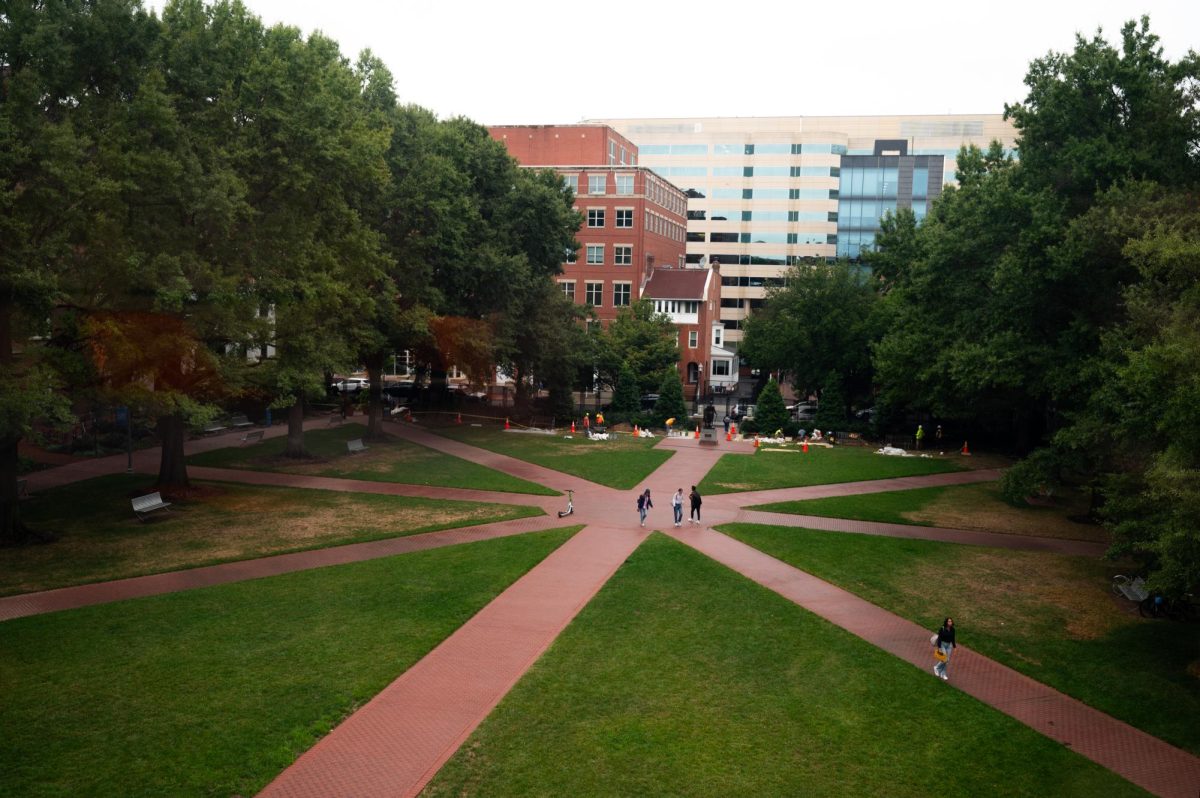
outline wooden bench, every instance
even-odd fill
[[[131,499],[132,508],[140,521],[145,521],[146,516],[155,511],[168,509],[170,504],[163,501],[159,492],[153,493]]]
[[[368,449],[361,438],[359,439],[353,439],[346,442],[348,452],[352,454],[364,451]]]
[[[254,442],[261,442],[264,435],[264,431],[260,430],[250,431],[242,436],[241,440],[244,445]]]
[[[217,422],[208,425],[203,428],[202,433],[206,435],[211,434],[216,434],[226,430],[227,427]]]
[[[250,421],[247,416],[243,414],[231,416],[229,422],[229,426],[238,429],[242,429],[255,426],[253,422]]]

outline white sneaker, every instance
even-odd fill
[[[948,675],[944,673],[942,674],[941,675],[941,679],[945,681],[948,681]]]
[[[932,668],[934,675],[940,678],[942,676],[941,675],[936,666],[936,665]]]

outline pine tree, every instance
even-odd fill
[[[677,371],[673,369],[668,369],[665,374],[654,409],[654,423],[664,425],[667,419],[673,418],[677,420],[676,426],[682,426],[686,423],[687,415],[686,407],[684,402],[682,384]]]
[[[755,420],[763,433],[769,434],[783,427],[789,421],[789,414],[785,405],[777,382],[771,377],[758,396],[755,412]]]

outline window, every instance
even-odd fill
[[[601,208],[588,208],[588,228],[603,228],[605,225],[605,209]]]
[[[588,174],[588,193],[592,195],[602,195],[606,194],[607,175],[603,174],[598,175]]]
[[[573,264],[577,262],[577,250],[573,249],[567,249],[565,252],[565,258],[564,262],[568,264]]]
[[[714,359],[712,362],[712,372],[713,376],[722,377],[730,376],[731,370],[731,362],[727,359]]]
[[[627,152],[625,147],[620,147],[620,164],[626,164],[627,158]]]
[[[604,261],[604,244],[589,244],[587,247],[587,264],[592,265],[603,265]]]
[[[632,264],[633,254],[633,249],[632,245],[614,245],[614,263],[619,266],[623,265],[627,266]]]
[[[631,298],[631,283],[627,283],[613,282],[613,306],[618,307],[629,306]]]
[[[698,331],[693,330],[689,331],[688,338],[688,344],[689,348],[698,348]]]
[[[585,298],[587,304],[598,307],[602,305],[602,300],[603,282],[592,282],[590,281],[585,284],[586,293]]]
[[[717,347],[721,347],[723,338],[722,332],[723,332],[721,327],[713,327],[713,346]]]
[[[616,194],[621,195],[633,195],[634,191],[634,175],[615,175],[616,187]]]
[[[569,189],[574,193],[578,191],[578,176],[575,174],[562,175],[564,186]]]
[[[691,384],[697,383],[699,380],[699,368],[698,364],[693,362],[688,364],[687,371],[687,382]]]
[[[616,145],[615,141],[609,140],[609,164],[616,164]]]
[[[575,299],[575,280],[566,280],[558,282],[565,296],[573,302]]]
[[[615,226],[618,228],[633,228],[633,209],[616,209],[616,215]]]

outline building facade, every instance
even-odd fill
[[[697,262],[693,268],[685,268],[688,199],[683,191],[654,171],[638,164],[639,154],[635,144],[605,125],[536,125],[489,127],[490,136],[503,143],[522,166],[553,168],[576,195],[576,209],[584,219],[577,237],[581,249],[565,254],[562,274],[556,278],[564,293],[577,304],[589,306],[603,325],[614,319],[621,310],[643,296],[653,297],[679,328],[681,360],[680,371],[689,399],[709,390],[709,380],[714,368],[711,359],[714,324],[719,327],[719,276]]]
[[[984,149],[995,139],[1011,150],[1017,131],[998,114],[987,115],[650,119],[594,119],[634,145],[641,164],[681,187],[688,198],[685,263],[697,267],[719,259],[722,285],[720,318],[725,329],[724,346],[735,352],[742,337],[742,321],[763,303],[768,287],[781,285],[788,266],[813,258],[855,257],[873,243],[880,219],[885,212],[908,206],[921,219],[944,186],[953,183],[959,147],[972,144]]]

